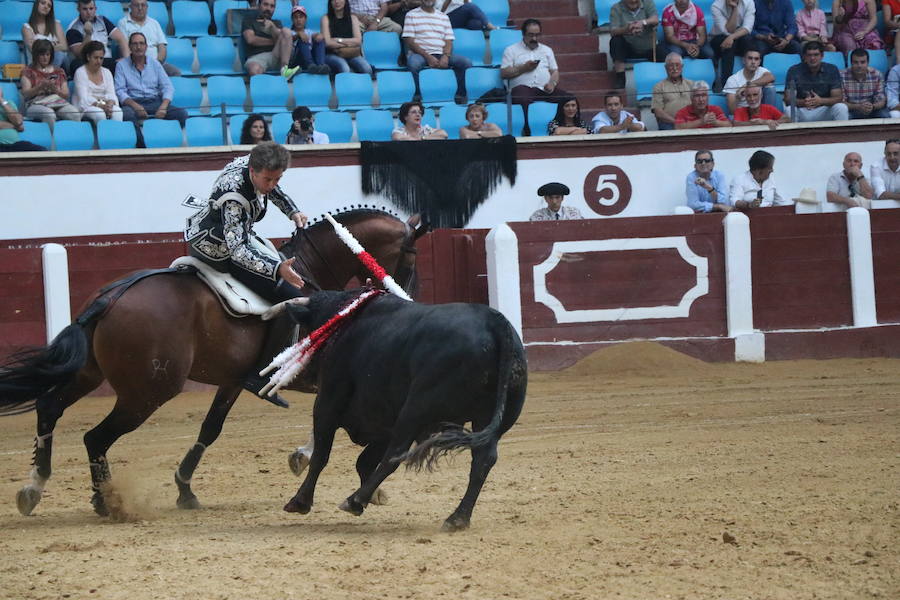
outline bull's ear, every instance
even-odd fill
[[[312,317],[312,313],[307,304],[292,303],[287,305],[286,310],[293,320],[300,325],[308,327]]]
[[[304,297],[302,298],[294,298],[275,304],[267,310],[261,315],[261,319],[265,321],[273,319],[280,315],[283,312],[290,306],[297,306],[301,305],[304,306],[309,303],[309,298]]]

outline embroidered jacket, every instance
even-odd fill
[[[557,214],[552,212],[546,207],[537,210],[530,216],[529,221],[567,220],[574,220],[583,219],[583,217],[578,209],[574,207],[565,206],[561,206],[558,217]]]
[[[266,195],[258,195],[250,178],[249,167],[249,155],[236,159],[227,165],[217,179],[210,194],[208,205],[190,217],[187,222],[185,238],[195,252],[199,253],[204,260],[220,270],[228,270],[228,261],[241,268],[272,281],[277,280],[277,268],[282,261],[280,257],[260,241],[252,229],[253,224],[265,216],[268,199],[287,216],[291,217],[298,209],[292,200],[278,187]]]

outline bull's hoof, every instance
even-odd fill
[[[41,499],[42,493],[40,490],[31,486],[26,486],[17,492],[16,499],[17,508],[23,516],[29,516]]]
[[[102,493],[98,491],[94,493],[91,499],[91,503],[94,511],[98,516],[104,517],[109,516],[110,512],[106,504]]]
[[[299,477],[308,466],[311,459],[299,448],[291,453],[288,459],[289,467],[293,474]]]
[[[370,504],[379,505],[387,505],[389,502],[389,498],[386,492],[379,487],[375,491],[372,496],[370,500]]]
[[[284,506],[283,511],[293,513],[305,514],[310,513],[311,505],[306,504],[299,501],[294,497]]]
[[[352,496],[345,500],[339,505],[339,509],[343,511],[348,512],[356,516],[362,515],[364,511],[364,506],[358,502],[354,500]]]
[[[458,516],[452,516],[445,520],[442,526],[442,531],[451,533],[464,530],[469,528],[470,524],[469,520]]]
[[[199,501],[195,495],[192,494],[188,495],[179,496],[176,502],[177,508],[185,510],[196,510],[201,508]]]

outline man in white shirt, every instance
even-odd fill
[[[524,21],[522,25],[523,40],[504,49],[501,65],[501,77],[509,82],[513,103],[522,104],[527,123],[528,106],[531,102],[539,100],[558,103],[572,95],[559,87],[559,72],[553,51],[546,45],[539,43],[542,33],[541,22],[530,18]]]
[[[623,134],[634,131],[645,131],[645,125],[633,115],[623,110],[622,96],[618,93],[609,93],[605,98],[605,109],[596,115],[592,121],[592,131],[595,133],[619,133]]]
[[[131,0],[128,13],[118,21],[117,28],[122,31],[126,39],[130,39],[131,33],[140,32],[146,37],[147,47],[146,56],[162,63],[166,74],[172,77],[181,75],[181,71],[175,66],[165,62],[167,51],[167,43],[165,35],[159,22],[148,15],[148,0]]]
[[[881,163],[872,165],[871,170],[871,182],[874,193],[874,198],[900,200],[900,139],[895,138],[887,140],[884,151],[884,158]]]
[[[843,205],[847,208],[862,206],[869,208],[870,201],[875,195],[872,186],[866,179],[863,173],[863,165],[861,155],[855,152],[850,152],[844,156],[842,171],[832,174],[829,178],[826,189],[826,198],[828,202]]]
[[[719,62],[720,82],[728,78],[733,72],[735,55],[743,55],[750,46],[750,33],[753,29],[755,21],[756,6],[754,0],[714,0],[711,8],[713,24],[711,31],[711,45]]]
[[[408,49],[407,60],[408,69],[412,72],[415,83],[415,94],[420,96],[419,79],[419,71],[426,67],[438,69],[453,69],[457,82],[455,103],[464,103],[466,98],[465,77],[465,70],[473,65],[467,57],[451,53],[455,36],[447,15],[435,9],[436,0],[422,0],[421,6],[407,13],[405,17],[402,37]]]
[[[743,68],[729,77],[723,87],[730,114],[734,114],[736,108],[749,106],[742,92],[749,83],[763,89],[762,104],[774,105],[776,100],[773,83],[775,79],[773,74],[761,65],[761,56],[758,50],[750,49],[745,52],[743,58]]]
[[[749,170],[736,178],[730,186],[729,203],[739,210],[745,210],[763,207],[786,205],[791,203],[782,198],[775,188],[775,184],[771,175],[774,170],[774,156],[766,151],[758,150],[749,158]]]

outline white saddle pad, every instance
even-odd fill
[[[222,303],[224,309],[230,314],[237,317],[262,315],[273,305],[229,274],[218,271],[199,260],[190,256],[184,256],[177,259],[171,264],[172,268],[184,265],[196,268],[199,276],[212,290]]]

